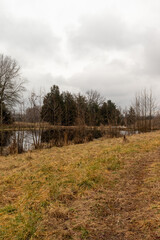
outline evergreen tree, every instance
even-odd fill
[[[100,125],[100,109],[97,103],[95,102],[89,102],[87,108],[87,120],[86,118],[87,125],[94,126]]]
[[[63,103],[63,107],[62,111],[63,109],[62,118],[62,125],[69,126],[71,126],[75,124],[76,118],[76,103],[74,98],[72,94],[68,92],[64,92],[62,93]]]
[[[49,93],[45,96],[41,112],[41,117],[43,121],[47,121],[54,125],[62,125],[66,126],[79,125],[84,125],[97,126],[101,124],[99,123],[116,125],[121,123],[121,114],[114,103],[110,100],[104,103],[104,100],[98,92],[92,90],[87,92],[86,96],[80,94],[74,95],[69,92],[64,92],[61,94],[59,90],[59,87],[54,85]]]
[[[82,95],[79,92],[78,95],[75,96],[76,106],[76,124],[79,125],[85,125],[87,121],[87,101],[86,97]]]
[[[61,125],[62,123],[62,117],[63,99],[61,93],[60,95],[59,87],[55,85],[52,88],[51,86],[51,90],[45,97],[43,103],[41,114],[41,118],[45,121],[49,122],[54,125]]]
[[[104,124],[115,125],[120,124],[121,120],[121,114],[119,110],[116,106],[115,103],[114,103],[110,100],[108,100],[106,104],[106,102],[104,102],[101,108],[101,122]]]
[[[101,123],[105,125],[108,124],[108,106],[106,102],[104,102],[100,110],[101,116]]]
[[[130,108],[127,115],[127,125],[130,125],[135,124],[136,120],[136,115],[135,111],[133,107],[130,107]]]

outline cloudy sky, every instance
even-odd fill
[[[0,53],[6,54],[17,60],[21,67],[23,77],[28,79],[27,86],[28,90],[37,90],[41,87],[46,89],[46,93],[53,84],[58,84],[61,90],[68,90],[72,92],[80,92],[84,93],[89,89],[97,90],[107,98],[113,100],[118,105],[124,107],[130,104],[136,92],[145,88],[152,89],[158,101],[159,99],[160,86],[160,0],[65,0],[0,0]]]

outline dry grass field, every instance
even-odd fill
[[[49,149],[37,150],[19,155],[13,155],[5,157],[0,157],[0,240],[24,240],[35,239],[39,240],[84,239],[98,240],[102,239],[107,240],[149,240],[160,239],[160,132],[149,133],[131,136],[125,143],[122,138],[114,139],[101,139],[91,142],[83,144],[66,146],[59,148],[54,147]]]

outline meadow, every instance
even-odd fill
[[[123,138],[115,138],[109,139],[104,137],[87,143],[64,146],[60,148],[56,147],[35,150],[22,154],[17,154],[6,156],[0,156],[0,240],[24,240],[35,239],[40,240],[83,239],[126,240],[139,239],[148,240],[160,239],[160,161],[160,131],[156,132],[139,134],[130,136],[124,142]]]

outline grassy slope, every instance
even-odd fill
[[[160,210],[159,193],[160,187],[159,181],[160,165],[159,161],[160,153],[160,132],[137,135],[129,137],[129,142],[124,143],[121,139],[104,139],[94,141],[86,144],[66,146],[62,148],[54,148],[36,151],[20,155],[16,155],[4,157],[0,157],[0,239],[8,240],[37,239],[117,239],[160,239]]]

